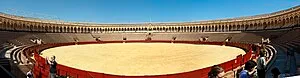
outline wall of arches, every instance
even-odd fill
[[[140,24],[94,24],[96,25],[83,24],[57,23],[42,21],[41,20],[37,21],[27,20],[16,18],[18,16],[11,16],[3,14],[0,14],[0,30],[17,31],[43,32],[64,33],[105,33],[110,32],[108,33],[115,32],[158,32],[218,32],[239,31],[256,30],[275,29],[295,26],[299,26],[300,22],[300,7],[296,7],[294,8],[274,13],[267,15],[259,16],[254,16],[239,18],[220,20],[215,20],[211,21],[184,23],[186,22],[180,23],[162,23]]]

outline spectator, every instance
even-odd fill
[[[265,78],[265,74],[266,64],[265,51],[263,50],[259,53],[260,55],[260,56],[257,60],[257,69],[258,77],[261,78]]]
[[[55,78],[56,76],[56,68],[57,62],[55,60],[55,56],[52,56],[50,61],[49,59],[48,61],[48,58],[46,58],[47,64],[50,64],[50,78]]]
[[[36,39],[36,44],[42,44],[42,40],[40,39]]]
[[[271,70],[271,71],[273,78],[283,78],[285,76],[283,75],[282,75],[277,67],[276,67]]]
[[[26,78],[33,78],[33,74],[31,70],[29,70],[26,74]]]
[[[203,40],[203,41],[207,42],[208,41],[208,37],[204,37]]]
[[[240,72],[240,76],[238,77],[243,78],[252,78],[254,76],[254,72],[253,71],[255,66],[257,65],[256,62],[252,61],[254,60],[251,60],[247,61],[245,65],[244,70],[243,70]]]
[[[225,73],[224,74],[224,69],[217,65],[214,65],[211,69],[209,73],[208,72],[208,77],[211,78],[222,78],[223,77]]]
[[[269,44],[271,42],[269,38],[264,39],[263,37],[262,40],[262,44]]]
[[[73,38],[74,42],[75,40],[75,45],[77,45],[79,41],[78,38]]]

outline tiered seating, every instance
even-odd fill
[[[55,39],[53,39],[50,37],[45,33],[36,33],[38,34],[33,34],[34,36],[40,39],[45,43],[51,43],[55,41]]]
[[[76,39],[77,37],[80,42],[85,41],[95,41],[95,39],[90,35],[92,34],[75,34],[73,35],[74,37],[75,35]],[[75,40],[71,41],[71,42],[75,42],[73,41]],[[122,38],[121,37],[121,39],[122,39]]]
[[[12,48],[13,48],[13,46],[9,44],[3,44],[5,45],[1,45],[0,48],[0,58],[5,58],[5,55],[6,51]]]
[[[254,43],[258,43],[260,42],[262,37],[266,38],[270,38],[271,40],[272,45],[276,45],[275,46],[276,51],[281,51],[285,52],[287,51],[300,52],[299,50],[300,40],[299,29],[294,29],[291,31],[287,32],[288,30],[269,31],[251,32],[228,32],[224,33],[220,32],[216,33],[212,32],[196,33],[170,33],[172,32],[164,33],[153,33],[151,34],[152,40],[172,40],[173,37],[177,37],[175,41],[196,41],[203,37],[208,37],[208,41],[211,42],[219,41],[223,41],[228,37],[232,37],[231,41],[229,42],[239,42]],[[30,39],[35,38],[41,39],[45,43],[59,43],[74,42],[74,38],[76,38],[81,42],[91,41],[95,41],[95,37],[100,37],[100,40],[107,41],[122,41],[124,36],[125,37],[129,40],[144,40],[148,37],[147,36],[148,33],[92,33],[94,34],[86,33],[35,33],[13,32],[3,32],[11,35],[15,34],[15,37],[8,37],[0,36],[0,40],[7,41],[16,45],[34,45],[30,40]],[[15,49],[16,53],[11,54],[17,58],[13,59],[16,60],[21,63],[25,61],[24,60],[21,55],[18,51],[21,51],[21,47],[20,49]],[[280,52],[276,53],[271,53],[275,50],[274,49],[268,48],[267,50],[269,54],[267,55],[270,56],[274,56],[274,55],[279,53],[279,55],[275,57],[281,59],[282,59],[282,54],[285,54]],[[273,66],[277,66],[276,62],[281,62],[279,61],[274,61],[274,65],[270,65]],[[299,66],[299,63],[295,63],[298,64]],[[298,57],[297,55],[296,58]]]
[[[4,43],[9,40],[12,40],[17,38],[28,34],[29,33],[19,32],[14,32],[4,31],[0,31],[0,43]],[[16,43],[18,43],[17,41]]]
[[[255,43],[259,43],[261,40],[261,36],[258,36],[254,34],[250,33],[242,33],[238,34],[234,34],[232,37],[231,42],[240,42]]]

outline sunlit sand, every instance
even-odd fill
[[[225,46],[209,45],[182,44],[162,43],[110,43],[108,44],[95,44],[79,45],[65,46],[48,49],[42,52],[42,57],[50,56],[55,55],[58,63],[61,64],[83,70],[98,72],[109,74],[118,75],[134,76],[153,75],[172,74],[186,72],[196,70],[218,64],[237,58],[235,57],[240,54],[245,54],[245,52],[241,49],[234,47]]]

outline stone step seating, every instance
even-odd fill
[[[14,77],[14,75],[10,73],[12,68],[11,69],[10,60],[6,58],[0,58],[0,66],[1,66],[0,70],[0,74],[1,78],[10,78]]]
[[[239,33],[241,34],[236,34],[232,35],[232,38],[230,42],[242,42],[253,43],[257,43],[261,42],[261,37],[254,34],[248,33]]]
[[[17,46],[25,45],[23,43],[17,40],[13,39],[14,40],[9,40],[8,42],[13,44]]]
[[[92,33],[94,34],[86,33],[35,33],[27,34],[29,33],[26,34],[21,36],[15,39],[10,40],[9,42],[19,46],[22,45],[31,45],[35,44],[29,40],[32,39],[42,39],[42,42],[47,43],[58,43],[75,42],[74,38],[77,38],[79,42],[93,41],[97,40],[94,38],[99,37],[100,37],[100,40],[108,41],[115,40],[122,41],[125,36],[127,39],[128,40],[143,40],[147,38],[148,33],[104,33],[106,34],[100,33]],[[199,40],[199,39],[204,37],[208,37],[208,41],[223,41],[228,37],[232,37],[232,40],[229,42],[242,42],[255,43],[260,42],[261,37],[254,34],[248,33],[229,32],[223,33],[212,33],[214,32],[208,33],[209,32],[205,33],[152,33],[151,36],[152,40],[174,40],[171,38],[176,37],[176,40],[195,41]]]
[[[295,40],[299,40],[300,36],[299,32],[292,32],[288,33],[273,41],[276,42],[283,43]]]
[[[266,48],[266,55],[267,59],[270,59],[273,55],[273,51],[268,45]]]
[[[267,61],[267,66],[265,67],[267,67],[266,71],[267,73],[271,73],[271,68],[272,70],[273,66],[276,66],[274,64],[276,60],[277,54],[277,50],[275,49],[276,48],[271,45],[267,45],[266,48],[268,52],[267,54],[269,54],[269,58],[266,58],[270,60]],[[269,74],[267,74],[267,77],[271,77],[271,75]]]
[[[19,37],[21,37],[28,34],[29,33],[23,32],[14,32],[4,31],[0,31],[0,43],[5,43],[7,41],[15,39]]]
[[[10,53],[10,57],[13,62],[13,63],[18,64],[24,64],[23,60],[22,62],[21,53],[22,55],[21,51],[22,49],[26,47],[27,46],[17,46],[19,47],[15,47],[9,51],[12,51]]]
[[[50,43],[56,41],[50,37],[45,33],[39,33],[37,34],[33,34],[34,36],[42,40],[42,42],[46,43]]]
[[[12,46],[7,46],[9,45],[5,46],[1,46],[0,51],[0,58],[5,58],[5,55],[6,51],[14,47]]]
[[[286,45],[291,46],[295,52],[300,53],[299,46],[300,48],[300,44],[295,43],[291,42],[287,42]]]
[[[295,73],[295,72],[297,61],[295,54],[297,53],[297,50],[294,49],[299,46],[293,46],[289,44],[285,43],[287,44],[282,44],[284,43],[280,44],[279,45],[286,49],[286,56],[290,56],[288,57],[287,57],[285,61],[286,61],[285,65],[286,63],[285,72],[288,73],[290,75],[296,74]]]
[[[291,61],[286,61],[288,60],[287,53],[288,50],[287,47],[279,44],[272,44],[275,48],[277,51],[276,56],[276,60],[274,61],[274,65],[273,65],[269,68],[271,69],[275,67],[279,68],[280,72],[283,74],[289,74],[290,72],[290,68],[291,66],[289,65]],[[266,73],[268,73],[267,75],[269,76],[266,78],[271,77],[272,77],[272,75],[270,71]]]

